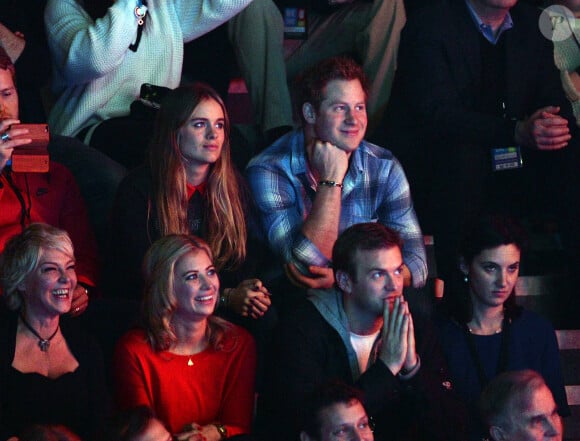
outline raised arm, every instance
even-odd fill
[[[329,260],[303,232],[302,228],[306,214],[310,207],[310,200],[304,193],[312,191],[305,187],[301,177],[290,174],[281,168],[266,161],[258,164],[251,164],[247,170],[248,181],[259,212],[262,233],[267,241],[270,248],[285,263],[292,263],[299,267],[302,272],[307,272],[306,268],[310,265],[322,266],[328,266]]]
[[[136,4],[135,0],[117,0],[108,10],[105,16],[94,21],[76,0],[49,0],[45,12],[45,23],[53,64],[69,84],[83,84],[100,77],[116,69],[123,61],[136,37],[138,26],[134,11]]]
[[[347,153],[329,142],[316,140],[305,148],[310,159],[311,169],[315,170],[315,178],[318,183],[311,210],[306,216],[301,229],[303,234],[330,260],[332,255],[332,249],[338,236],[341,210],[341,194],[343,181],[348,168],[348,157]]]
[[[176,13],[179,19],[183,34],[184,41],[187,42],[199,37],[226,22],[236,15],[254,0],[205,0],[192,2],[191,0],[174,0]]]

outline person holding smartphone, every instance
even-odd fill
[[[74,291],[71,313],[75,315],[82,313],[88,305],[88,291],[96,286],[98,271],[98,255],[96,243],[88,218],[87,212],[78,187],[72,174],[66,167],[56,162],[51,162],[48,173],[30,173],[14,172],[10,163],[14,149],[32,142],[27,129],[14,127],[19,124],[18,95],[14,81],[15,69],[10,59],[4,50],[0,47],[0,207],[0,252],[11,237],[19,233],[28,225],[35,222],[43,222],[67,231],[73,240],[77,257],[77,270],[79,282]]]

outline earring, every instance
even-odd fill
[[[468,274],[464,274],[464,278],[463,279],[465,283],[468,283],[469,282],[469,278]]]

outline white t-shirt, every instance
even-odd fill
[[[367,368],[373,345],[380,331],[380,330],[370,335],[360,335],[350,332],[350,340],[353,347],[357,355],[358,362],[360,371],[361,374],[365,372]]]

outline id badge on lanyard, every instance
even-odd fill
[[[493,148],[491,150],[492,170],[496,172],[500,171],[517,169],[523,167],[523,161],[520,146],[507,146],[509,147]]]
[[[284,31],[284,37],[288,39],[306,40],[308,34],[307,23],[307,8],[304,6],[294,6],[283,7]]]
[[[521,168],[523,167],[523,161],[520,146],[508,146],[504,147],[496,147],[491,149],[491,155],[492,171],[496,172]],[[508,118],[505,101],[502,101],[501,104],[503,116],[504,120]]]

